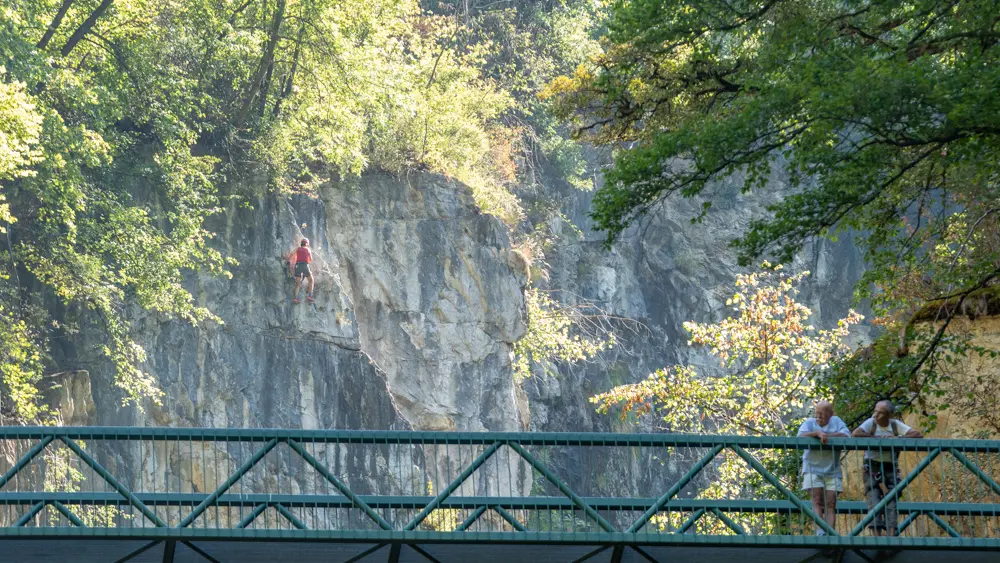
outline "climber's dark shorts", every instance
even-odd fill
[[[294,277],[298,278],[301,277],[307,277],[311,278],[312,276],[309,266],[309,263],[303,262],[299,262],[295,264]]]

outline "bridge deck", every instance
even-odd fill
[[[0,428],[0,561],[229,561],[241,563],[287,559],[306,561],[597,561],[777,561],[937,561],[961,557],[964,563],[998,560],[1000,537],[1000,441],[835,439],[822,448],[814,439],[655,435],[381,432],[132,428]],[[832,527],[816,515],[797,482],[798,458],[803,450],[826,448],[843,459],[846,486]],[[862,451],[887,452],[898,461],[899,483],[884,487],[885,500],[870,511],[861,484]],[[896,537],[874,537],[866,530],[895,505],[899,514]]]

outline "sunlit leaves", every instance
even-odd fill
[[[531,376],[532,364],[544,366],[551,361],[560,361],[570,363],[585,361],[615,344],[614,334],[598,334],[586,331],[586,322],[581,322],[586,313],[578,308],[562,305],[552,299],[547,292],[531,287],[525,293],[526,306],[528,315],[528,330],[526,335],[514,345],[514,374],[517,381]]]
[[[673,432],[751,435],[785,435],[796,417],[800,417],[811,400],[815,400],[818,375],[835,360],[846,357],[850,350],[844,343],[851,327],[863,319],[853,311],[832,329],[820,330],[809,324],[810,310],[795,300],[796,286],[808,273],[788,275],[766,263],[762,272],[737,276],[735,293],[727,304],[733,307],[733,314],[717,323],[684,323],[690,336],[689,345],[707,347],[726,371],[718,376],[702,373],[689,366],[667,366],[638,383],[619,386],[590,398],[602,414],[618,408],[624,421],[631,414],[654,414],[661,418],[664,427]],[[731,456],[725,458],[716,468],[721,478],[702,494],[718,498],[746,486],[746,479],[753,474],[741,460]],[[764,463],[777,462],[780,452],[764,452]]]
[[[768,215],[752,222],[734,247],[745,264],[769,253],[786,262],[810,239],[847,230],[864,251],[871,268],[858,287],[859,298],[870,298],[874,286],[876,314],[895,316],[911,313],[915,301],[974,287],[1000,267],[996,210],[1000,205],[1000,99],[995,94],[1000,81],[1000,38],[993,15],[1000,7],[996,0],[890,2],[775,2],[767,0],[704,1],[695,8],[687,1],[635,0],[615,3],[603,54],[576,74],[553,81],[547,93],[562,116],[576,123],[582,136],[617,148],[616,163],[595,199],[594,219],[612,238],[667,196],[703,194],[714,183],[738,174],[746,191],[765,190],[782,195]]]
[[[795,300],[796,286],[808,273],[788,275],[766,264],[762,272],[737,276],[735,293],[728,302],[735,314],[715,323],[684,323],[692,345],[707,347],[727,371],[724,376],[714,377],[698,374],[693,368],[681,366],[664,368],[640,383],[618,387],[591,399],[602,413],[621,405],[623,417],[629,410],[642,413],[657,410],[670,430],[686,432],[706,431],[741,434],[782,434],[791,415],[799,412],[812,397],[816,374],[849,351],[842,342],[851,326],[860,322],[862,316],[852,312],[832,330],[819,330],[809,324],[810,310]]]

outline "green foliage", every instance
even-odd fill
[[[735,293],[729,302],[736,314],[716,323],[683,323],[690,336],[689,344],[707,347],[721,363],[726,372],[716,377],[699,373],[691,366],[672,366],[659,370],[641,382],[619,386],[591,398],[601,414],[620,407],[623,420],[631,413],[644,414],[655,412],[669,431],[680,432],[749,435],[787,435],[791,429],[788,425],[804,414],[809,401],[818,397],[817,377],[825,369],[850,351],[843,343],[851,325],[859,323],[862,317],[853,311],[832,330],[818,330],[807,323],[812,311],[795,300],[796,286],[809,272],[788,276],[765,262],[763,272],[737,276]],[[730,498],[742,491],[765,486],[759,477],[737,456],[727,451],[715,468],[719,476],[701,492],[708,498]],[[758,455],[763,464],[772,468],[789,467],[783,452],[765,450]]]
[[[1000,205],[1000,97],[1000,37],[994,16],[1000,9],[997,0],[840,2],[836,1],[710,0],[693,5],[683,0],[623,0],[614,2],[603,56],[552,82],[545,93],[563,117],[574,120],[580,134],[593,141],[620,147],[605,185],[595,196],[594,220],[613,238],[652,206],[672,194],[705,195],[706,187],[735,174],[744,175],[744,190],[781,190],[785,198],[770,207],[771,216],[752,222],[736,245],[744,265],[769,252],[786,261],[810,238],[847,230],[866,251],[870,267],[858,288],[859,296],[868,298],[874,285],[874,309],[878,316],[904,317],[924,300],[989,285],[1000,273],[1000,237],[996,215]]]
[[[588,308],[562,305],[554,301],[547,292],[531,287],[525,293],[526,305],[528,316],[528,330],[526,335],[514,345],[514,374],[516,381],[530,377],[532,363],[544,366],[555,360],[571,363],[587,360],[615,344],[614,334],[601,328],[598,324],[588,321]]]
[[[479,206],[515,227],[525,216],[514,188],[532,173],[531,163],[551,157],[573,181],[582,177],[579,149],[543,113],[534,92],[540,85],[600,51],[594,36],[604,9],[590,0],[422,6],[418,1],[242,0],[13,0],[0,10],[0,192],[0,232],[6,256],[0,274],[0,363],[8,413],[26,421],[44,418],[35,384],[51,363],[48,342],[67,335],[68,323],[97,327],[101,353],[112,362],[125,403],[160,398],[156,382],[141,370],[146,353],[130,334],[131,320],[145,312],[195,323],[220,320],[196,303],[184,285],[184,272],[203,271],[222,276],[233,262],[215,250],[205,221],[220,211],[225,197],[239,197],[263,176],[278,190],[311,190],[322,182],[376,168],[397,171],[420,166],[468,183]]]
[[[621,406],[623,416],[630,411],[644,413],[656,410],[670,430],[681,432],[710,432],[726,434],[770,435],[785,434],[790,416],[804,412],[807,402],[815,397],[815,380],[818,373],[848,351],[842,342],[851,327],[863,318],[853,311],[832,330],[818,330],[808,323],[812,311],[795,300],[796,286],[809,272],[787,275],[766,263],[763,272],[737,276],[735,295],[727,302],[738,314],[716,323],[683,323],[690,336],[689,344],[707,347],[727,371],[723,376],[715,377],[700,375],[691,366],[673,366],[658,371],[642,382],[620,386],[592,398],[599,411],[605,413],[615,406]]]
[[[871,416],[873,406],[879,400],[890,399],[901,412],[919,412],[924,415],[926,430],[936,428],[938,411],[959,408],[967,416],[974,415],[981,419],[993,419],[996,390],[981,374],[974,377],[966,373],[970,359],[996,358],[999,352],[974,343],[971,334],[960,330],[948,330],[939,335],[940,326],[930,323],[911,323],[895,331],[886,332],[871,344],[826,370],[818,380],[820,395],[836,397],[836,410],[849,426],[856,426]],[[969,382],[982,392],[979,396],[967,396]]]

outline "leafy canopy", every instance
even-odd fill
[[[0,196],[0,337],[1,415],[24,421],[48,420],[36,386],[44,371],[75,368],[75,358],[55,357],[53,342],[67,342],[84,332],[113,366],[124,403],[161,396],[154,378],[141,370],[146,353],[130,332],[133,320],[150,313],[191,322],[220,321],[185,289],[184,274],[196,270],[223,276],[233,263],[214,248],[208,222],[229,200],[259,193],[263,178],[270,189],[307,191],[328,180],[376,168],[394,171],[420,166],[467,182],[481,208],[514,226],[526,218],[514,189],[540,161],[565,165],[566,175],[582,184],[579,146],[566,140],[541,113],[534,90],[597,48],[589,31],[601,12],[593,0],[499,3],[443,3],[406,0],[15,0],[0,7]],[[542,148],[528,155],[528,145]]]
[[[810,401],[817,399],[818,375],[851,352],[844,342],[851,326],[860,322],[863,317],[852,311],[832,330],[818,330],[807,323],[812,311],[795,300],[797,286],[808,273],[788,275],[766,263],[763,271],[737,276],[735,295],[726,303],[733,307],[735,314],[716,323],[684,323],[691,336],[688,344],[706,347],[720,362],[725,371],[719,376],[699,372],[691,366],[671,366],[657,371],[641,382],[619,386],[590,398],[602,414],[620,408],[623,421],[631,415],[656,414],[665,429],[672,432],[750,435],[787,435],[806,412]],[[732,452],[727,451],[717,457],[713,469],[718,477],[699,492],[702,498],[738,498],[740,494],[759,495],[768,490],[758,474]],[[763,464],[794,476],[794,460],[786,459],[785,451],[763,450],[757,454]],[[774,521],[759,515],[739,515],[756,526],[774,525]]]
[[[704,0],[619,0],[614,2],[603,54],[572,74],[553,81],[545,93],[562,117],[575,120],[579,133],[592,141],[620,146],[604,187],[596,194],[593,218],[613,239],[638,217],[672,194],[707,196],[710,207],[712,183],[737,173],[746,174],[745,190],[782,190],[783,197],[735,243],[744,264],[769,253],[786,262],[809,238],[848,229],[866,251],[871,267],[858,289],[865,296],[874,283],[876,314],[893,318],[914,309],[927,298],[970,291],[991,283],[1000,273],[1000,240],[997,216],[1000,205],[1000,33],[997,0]]]
[[[725,371],[723,375],[699,374],[692,366],[672,366],[659,370],[642,382],[623,385],[590,398],[606,414],[612,407],[621,407],[623,420],[629,413],[644,414],[656,411],[669,431],[750,435],[787,435],[787,425],[794,416],[801,415],[809,402],[815,398],[818,374],[851,350],[843,342],[851,327],[863,318],[853,310],[832,330],[818,330],[809,323],[811,310],[795,300],[797,285],[809,272],[786,276],[781,269],[766,264],[761,272],[737,276],[735,293],[727,302],[737,314],[715,323],[684,322],[684,327],[690,335],[689,345],[705,346],[720,362]]]

